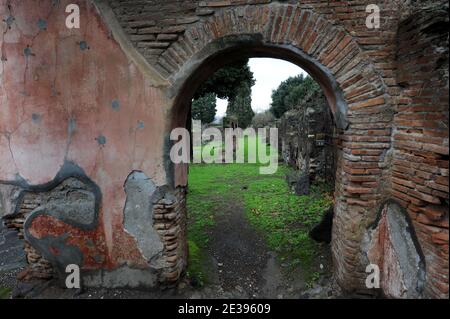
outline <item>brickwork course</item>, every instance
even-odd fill
[[[25,234],[28,260],[35,258],[45,267],[49,261],[56,270],[73,261],[81,262],[87,285],[117,287],[157,286],[175,283],[187,267],[185,189],[187,182],[187,165],[173,165],[168,158],[171,144],[168,137],[172,128],[185,126],[191,100],[197,87],[218,68],[241,57],[274,57],[296,63],[310,73],[322,87],[337,126],[335,200],[332,245],[334,277],[344,291],[366,293],[366,265],[387,253],[381,272],[392,280],[383,280],[382,292],[392,297],[448,298],[448,170],[448,1],[377,1],[380,11],[380,29],[366,27],[367,7],[374,1],[290,1],[244,0],[192,1],[183,0],[89,1],[14,1],[0,0],[2,24],[0,44],[2,58],[0,104],[0,190],[3,214]],[[145,240],[126,227],[124,182],[133,171],[142,171],[156,185],[149,211],[136,212],[144,219],[149,216],[158,235],[163,249],[153,256],[146,256],[142,244]],[[95,199],[95,208],[88,207],[76,196],[66,205],[53,198],[46,198],[46,204],[27,210],[31,194],[47,193],[69,177],[80,179]],[[68,3],[80,5],[81,29],[67,30],[64,25]],[[408,222],[399,235],[389,232],[404,223],[403,218]],[[72,207],[83,207],[83,215],[74,217]],[[411,273],[411,265],[424,269]],[[399,237],[411,245],[398,243]],[[387,241],[385,246],[374,242]]]

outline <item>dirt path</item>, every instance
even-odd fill
[[[230,200],[220,207],[220,213],[216,213],[216,226],[209,232],[210,240],[207,251],[210,255],[209,272],[209,282],[200,292],[199,298],[207,297],[222,298],[232,297],[237,298],[299,298],[305,287],[304,281],[300,271],[294,276],[295,280],[288,280],[283,272],[274,252],[270,251],[266,244],[262,234],[258,233],[245,217],[245,210],[241,201],[237,200]]]
[[[249,224],[244,215],[244,209],[239,201],[229,202],[229,204],[216,220],[216,225],[211,234],[211,239],[208,251],[216,262],[218,273],[217,273],[220,284],[225,291],[236,291],[249,297],[256,297],[260,296],[263,283],[263,272],[269,258],[269,252],[263,240]]]

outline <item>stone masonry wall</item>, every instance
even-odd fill
[[[54,276],[54,272],[50,262],[45,259],[42,254],[30,245],[29,242],[24,239],[24,222],[30,213],[41,205],[42,199],[39,194],[33,193],[27,193],[24,197],[17,213],[10,216],[6,216],[4,220],[7,227],[18,232],[18,237],[23,240],[24,250],[29,267],[20,275],[21,279],[38,278],[45,279],[49,279]]]
[[[162,199],[157,202],[154,207],[154,226],[163,241],[164,247],[163,255],[166,263],[164,271],[160,280],[163,285],[171,284],[178,280],[185,269],[188,251],[187,250],[187,244],[185,240],[186,236],[186,219],[187,215],[186,202],[186,189],[182,187],[178,187],[173,202],[166,199]]]
[[[314,90],[313,94],[310,94],[293,109],[285,113],[282,117],[279,126],[279,134],[281,141],[282,156],[285,163],[289,165],[296,170],[301,172],[305,172],[309,175],[311,180],[318,179],[325,180],[331,183],[334,183],[335,167],[335,144],[334,137],[336,128],[327,102],[322,92]]]

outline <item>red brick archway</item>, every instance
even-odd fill
[[[391,147],[390,106],[385,94],[385,86],[368,59],[361,51],[358,45],[346,31],[333,25],[316,13],[291,5],[276,5],[268,7],[252,7],[223,10],[202,22],[194,25],[160,57],[156,65],[157,69],[172,83],[167,94],[176,101],[172,110],[172,127],[184,126],[190,101],[197,87],[217,69],[239,57],[273,57],[288,60],[301,66],[316,79],[323,89],[340,130],[335,192],[336,199],[332,246],[336,279],[349,290],[364,289],[365,269],[368,263],[361,246],[366,226],[374,220],[386,190],[385,170],[387,154]],[[186,185],[186,167],[175,167],[175,186]]]

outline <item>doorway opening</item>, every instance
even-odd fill
[[[216,68],[191,91],[185,125],[191,132],[192,141],[197,135],[202,137],[201,144],[192,147],[192,158],[213,156],[221,153],[224,160],[227,147],[225,138],[218,140],[209,134],[212,129],[224,136],[227,131],[239,129],[254,131],[256,135],[233,137],[233,159],[237,160],[239,151],[243,153],[244,163],[209,163],[208,158],[202,162],[189,165],[187,184],[187,237],[189,254],[186,275],[186,286],[207,297],[228,298],[282,298],[327,297],[332,294],[331,230],[333,214],[337,130],[334,115],[322,86],[304,70],[289,61],[272,58],[261,58],[257,54],[256,58],[241,58]],[[258,155],[260,149],[276,155],[277,168],[272,174],[261,174],[260,167],[268,165]],[[276,142],[270,138],[270,128],[277,130]],[[257,152],[255,158],[250,157],[253,149]]]

